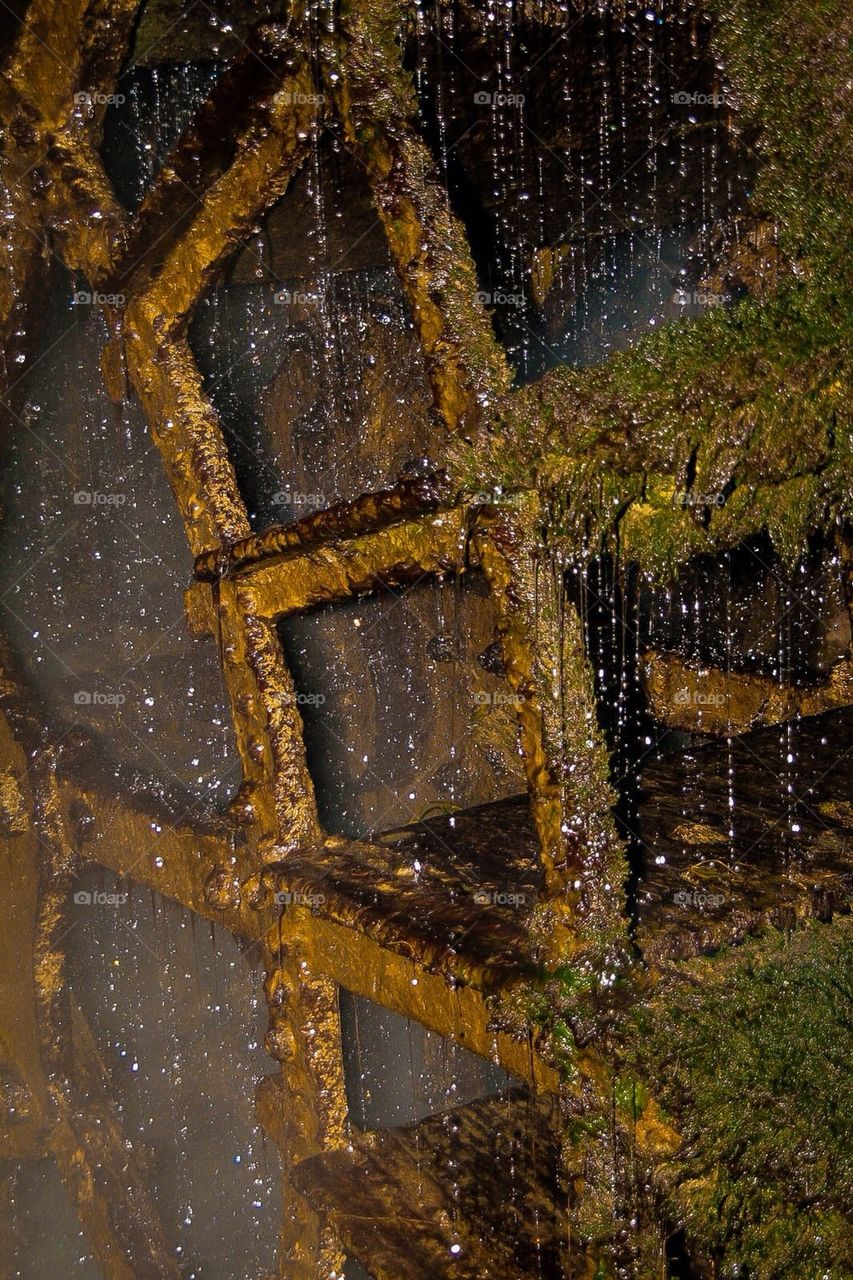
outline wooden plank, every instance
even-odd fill
[[[297,1188],[325,1205],[348,1247],[377,1280],[516,1280],[533,1275],[542,1280],[570,1280],[583,1274],[586,1258],[569,1229],[569,1210],[574,1193],[560,1158],[556,1107],[549,1101],[514,1092],[505,1097],[482,1100],[429,1118],[417,1125],[356,1136],[349,1151],[320,1156],[301,1164],[294,1175]]]

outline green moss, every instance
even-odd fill
[[[847,397],[853,294],[824,294],[815,283],[793,286],[769,304],[748,302],[654,334],[597,369],[556,369],[506,401],[502,417],[488,440],[457,454],[465,485],[501,485],[506,489],[539,488],[551,495],[550,539],[563,541],[572,556],[594,555],[615,538],[623,554],[658,576],[666,575],[692,555],[732,545],[766,527],[785,558],[795,557],[815,527],[853,512],[853,422]]]
[[[701,319],[667,326],[596,368],[559,368],[502,400],[497,416],[455,447],[451,464],[461,490],[538,491],[546,518],[539,535],[549,554],[579,563],[611,547],[659,578],[671,576],[687,558],[735,545],[763,529],[789,563],[801,553],[813,531],[853,515],[853,423],[848,396],[853,300],[848,260],[853,218],[846,194],[853,183],[853,150],[845,112],[850,72],[844,0],[714,0],[718,47],[738,105],[737,127],[756,139],[763,161],[753,201],[756,216],[777,221],[787,272],[777,296],[708,311]],[[847,1105],[853,999],[853,926],[843,921],[806,930],[791,943],[779,935],[686,968],[653,1002],[628,1017],[627,1065],[615,1081],[614,1111],[638,1122],[648,1104],[644,1083],[685,1138],[679,1155],[663,1169],[670,1191],[670,1211],[729,1274],[756,1280],[849,1280],[853,1273],[853,1108]],[[557,1059],[572,1064],[574,1020],[593,997],[561,970],[546,991],[552,1006],[537,1009]],[[601,1229],[610,1169],[620,1165],[619,1142],[602,1111],[571,1121],[571,1143],[614,1149],[583,1213]],[[579,803],[595,808],[603,792],[596,784],[578,791]],[[572,741],[583,741],[583,725],[571,723]]]
[[[589,971],[578,969],[568,965],[561,965],[554,970],[553,977],[559,984],[561,1001],[568,1002],[582,993],[588,992],[594,984],[594,976]]]
[[[849,1280],[853,1271],[853,1111],[850,1105],[850,1069],[853,1053],[853,925],[848,917],[832,925],[815,925],[789,940],[778,934],[725,955],[691,964],[637,1019],[637,1061],[655,1096],[673,1113],[684,1140],[680,1155],[664,1170],[670,1186],[673,1216],[685,1219],[689,1232],[720,1259],[725,1274],[749,1275],[750,1280]]]
[[[558,1018],[552,1021],[551,1030],[552,1044],[561,1075],[564,1080],[571,1080],[575,1075],[576,1071],[574,1060],[576,1047],[574,1037],[568,1025],[562,1019]]]
[[[763,162],[754,198],[754,204],[770,213],[779,222],[782,245],[792,259],[802,261],[811,273],[831,282],[844,273],[849,249],[850,207],[842,193],[850,190],[853,165],[850,118],[844,107],[850,70],[848,10],[839,0],[759,0],[714,0],[718,47],[735,91],[741,116],[758,130]]]
[[[551,533],[579,560],[613,544],[656,576],[669,576],[693,554],[731,546],[766,528],[783,557],[795,558],[815,528],[852,515],[853,423],[845,390],[849,384],[853,305],[848,256],[853,220],[847,192],[853,177],[852,129],[843,108],[850,72],[843,1],[716,0],[717,42],[738,106],[736,127],[756,135],[763,162],[753,202],[757,216],[778,220],[783,250],[793,270],[776,298],[713,309],[697,320],[670,324],[595,369],[557,368],[505,400],[498,420],[473,443],[457,450],[456,471],[463,488],[537,488],[549,494],[555,514]]]
[[[649,1094],[647,1086],[635,1076],[629,1073],[616,1078],[614,1089],[616,1106],[619,1112],[635,1121],[640,1117],[648,1104]]]

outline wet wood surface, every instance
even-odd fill
[[[786,928],[805,918],[827,918],[849,901],[853,880],[853,715],[835,711],[792,728],[769,728],[732,741],[649,758],[642,765],[640,825],[631,835],[643,861],[635,892],[636,938],[648,962],[660,964],[715,950],[770,925]],[[290,863],[281,883],[285,891],[405,954],[426,957],[428,965],[450,973],[476,971],[480,983],[499,985],[531,973],[529,917],[542,885],[535,837],[525,797],[514,797],[454,814],[432,818],[360,843],[333,838],[319,857]]]
[[[581,1275],[582,1251],[566,1242],[570,1191],[560,1171],[553,1104],[514,1093],[506,1097],[479,1101],[405,1128],[389,1129],[355,1138],[352,1150],[309,1160],[297,1170],[296,1181],[302,1193],[316,1198],[328,1208],[345,1242],[378,1280],[514,1280],[525,1275],[545,1280],[564,1280]]]

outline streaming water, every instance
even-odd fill
[[[725,79],[708,54],[706,18],[681,4],[588,10],[575,20],[491,0],[486,5],[418,5],[410,43],[425,135],[471,240],[483,295],[521,383],[557,363],[592,364],[670,320],[728,302],[701,280],[728,243],[715,229],[742,206],[753,159],[735,149],[718,96]],[[108,770],[134,790],[159,793],[179,816],[225,810],[240,774],[214,642],[188,637],[181,595],[192,569],[176,510],[137,403],[110,404],[98,369],[107,333],[73,279],[54,272],[51,316],[13,402],[16,424],[4,479],[0,590],[4,630],[58,734],[82,726],[109,743]],[[372,211],[364,178],[338,138],[321,131],[303,173],[234,256],[198,308],[189,334],[208,394],[219,415],[254,529],[288,521],[439,464],[442,450],[414,326]],[[260,1044],[265,1016],[257,955],[245,954],[225,930],[198,925],[177,908],[103,875],[87,872],[65,936],[71,981],[90,1020],[127,1135],[149,1163],[158,1207],[186,1280],[241,1280],[274,1267],[281,1175],[251,1110],[255,1083],[273,1069]],[[343,835],[363,837],[440,813],[453,829],[455,812],[524,790],[514,724],[494,643],[495,617],[481,577],[473,573],[315,611],[280,627],[304,714],[308,755],[324,826]],[[639,833],[643,767],[664,754],[700,750],[702,738],[650,721],[639,672],[646,649],[676,651],[691,661],[770,676],[782,686],[826,676],[851,643],[835,551],[822,546],[791,571],[760,540],[717,561],[690,566],[674,584],[653,583],[611,558],[570,566],[566,595],[582,615],[636,880],[648,852]],[[368,1000],[341,993],[348,1098],[355,1124],[400,1127],[441,1111],[452,1222],[462,1217],[455,1108],[478,1096],[505,1097],[502,1124],[524,1124],[503,1070]],[[120,200],[136,208],[171,146],[223,71],[222,62],[156,63],[153,53],[121,79],[121,100],[108,114],[102,151]],[[63,1275],[82,1280],[98,1275],[46,1163],[23,1166],[15,1181],[16,1277]],[[726,743],[724,813],[713,812],[700,767],[683,771],[676,803],[697,822],[722,822],[731,867],[743,853],[736,750]],[[781,798],[780,848],[796,847],[800,727],[789,721],[761,757]],[[523,1198],[525,1150],[516,1144],[510,1181]],[[537,1251],[525,1275],[552,1276],[536,1231]],[[308,4],[317,33],[328,24],[326,7]]]

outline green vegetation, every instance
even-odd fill
[[[736,130],[757,137],[763,164],[752,201],[755,215],[777,224],[782,257],[781,282],[775,297],[713,308],[696,320],[671,324],[594,369],[557,368],[504,401],[497,421],[457,452],[457,473],[466,487],[538,488],[549,497],[548,539],[578,558],[598,554],[603,542],[617,541],[621,554],[663,578],[690,557],[734,544],[765,528],[786,560],[795,559],[812,531],[852,514],[853,426],[847,392],[853,327],[853,292],[848,262],[853,216],[846,194],[853,185],[853,142],[847,104],[850,69],[846,8],[839,0],[783,4],[778,0],[717,0],[717,44],[733,90]]]
[[[662,1168],[674,1219],[686,1222],[689,1234],[722,1262],[722,1274],[760,1280],[851,1280],[853,1264],[853,921],[848,916],[831,925],[815,925],[789,938],[779,935],[686,966],[636,1019],[636,1061],[655,1098],[668,1110],[684,1140],[679,1154]]]

